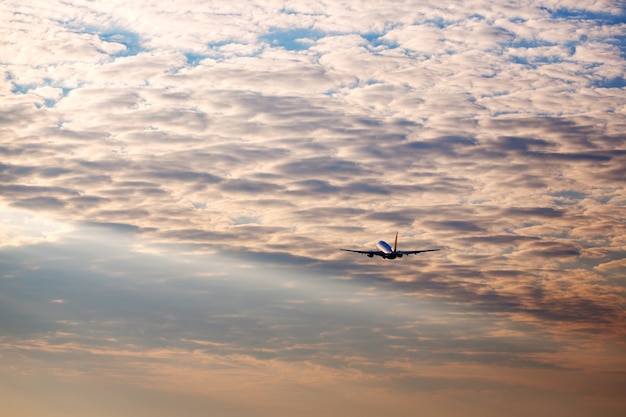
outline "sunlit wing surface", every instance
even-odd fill
[[[370,257],[377,256],[381,256],[385,255],[385,253],[381,251],[372,251],[374,250],[366,251],[355,250],[345,249],[339,249],[342,251],[353,252],[357,253],[364,254],[368,255]]]
[[[426,250],[405,251],[397,251],[394,253],[398,254],[407,255],[420,253],[427,252],[435,251],[439,251],[441,249],[428,249]]]

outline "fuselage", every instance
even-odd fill
[[[388,243],[382,240],[376,244],[376,246],[380,251],[384,253],[383,258],[388,259],[394,259],[397,257],[399,258],[403,256],[403,254],[397,254]]]

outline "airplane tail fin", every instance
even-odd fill
[[[393,252],[396,252],[397,250],[397,243],[398,237],[398,233],[397,231],[395,238],[393,249]]]

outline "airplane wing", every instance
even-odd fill
[[[407,251],[397,251],[394,253],[405,255],[415,254],[420,253],[434,251],[438,251],[441,249],[427,249],[429,250],[425,250]]]
[[[356,250],[344,249],[340,249],[341,251],[345,251],[358,253],[367,255],[371,257],[375,255],[379,256],[383,256],[385,252],[379,251],[370,250],[366,251]]]

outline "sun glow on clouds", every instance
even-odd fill
[[[33,244],[45,242],[54,242],[60,237],[65,235],[74,228],[67,224],[59,222],[50,216],[43,215],[22,210],[18,210],[7,207],[0,206],[0,247],[5,246],[17,246]]]
[[[487,393],[502,386],[498,372],[508,375],[506,399],[533,398],[543,411],[561,394],[591,390],[593,398],[608,398],[608,409],[624,414],[610,382],[622,382],[624,368],[626,244],[624,57],[624,2],[529,1],[515,5],[498,1],[403,1],[388,5],[356,0],[342,3],[237,1],[233,2],[78,1],[1,3],[0,10],[0,227],[1,283],[18,298],[4,296],[2,308],[18,318],[8,322],[3,346],[17,358],[20,352],[55,353],[41,360],[48,375],[65,375],[55,361],[62,355],[77,359],[66,375],[82,375],[81,366],[95,367],[112,383],[127,378],[135,387],[192,390],[184,376],[196,378],[207,391],[220,377],[235,385],[249,380],[261,405],[262,380],[277,370],[276,387],[302,382],[301,398],[318,399],[309,388],[350,386],[345,396],[319,412],[346,415],[345,409],[376,410],[363,402],[364,392],[381,405],[401,399],[397,413],[415,414],[413,396],[432,404],[431,415],[458,415],[476,393],[469,388],[476,383]],[[337,252],[340,247],[370,248],[379,238],[390,239],[400,230],[400,248],[440,247],[444,250],[391,263]],[[489,408],[486,398],[473,409],[477,415],[502,415],[500,404]],[[295,402],[279,412],[267,404],[267,414],[302,414]],[[597,412],[589,402],[562,412]],[[230,389],[233,403],[237,390],[225,382],[219,395]],[[120,366],[106,369],[104,356]],[[42,269],[58,280],[44,281]],[[403,394],[386,392],[385,382]],[[229,414],[247,413],[236,405]],[[123,369],[134,369],[138,383]],[[207,366],[197,368],[191,356]]]

